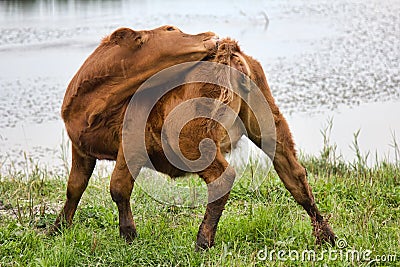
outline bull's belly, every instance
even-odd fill
[[[149,168],[168,175],[173,178],[175,177],[179,177],[183,176],[188,173],[184,171],[171,164],[162,151],[158,152],[148,153],[149,159],[145,167]]]
[[[92,128],[88,128],[81,124],[77,123],[69,122],[70,123],[65,123],[67,132],[70,138],[72,143],[78,150],[84,154],[95,158],[101,160],[105,159],[108,160],[116,160],[118,152],[119,144],[119,134],[118,129],[114,129],[113,127],[107,127],[107,126]]]

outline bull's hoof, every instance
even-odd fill
[[[53,226],[48,229],[45,233],[47,236],[53,236],[59,234],[61,231],[60,227],[56,226],[53,225]]]
[[[57,220],[46,232],[46,235],[51,236],[56,235],[62,232],[62,228],[63,229],[65,225],[61,223],[61,222]]]
[[[195,251],[201,251],[206,250],[214,246],[214,241],[208,240],[200,231],[197,236],[196,246],[195,247]]]
[[[124,238],[128,244],[132,243],[133,241],[137,236],[136,228],[133,226],[121,226],[120,229],[120,236]]]
[[[316,238],[316,243],[317,245],[321,245],[323,243],[329,243],[333,246],[335,246],[336,235],[334,233],[329,224],[327,220],[323,220],[322,222],[319,222],[315,220],[312,221],[313,229],[313,234]]]

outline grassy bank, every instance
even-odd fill
[[[190,209],[165,206],[153,200],[136,186],[132,198],[132,205],[139,235],[133,244],[127,245],[118,235],[117,209],[109,194],[109,177],[92,178],[74,219],[74,225],[56,236],[47,236],[43,233],[53,222],[64,201],[67,177],[54,177],[37,168],[27,173],[13,173],[0,178],[0,266],[254,266],[357,266],[364,265],[393,266],[400,265],[400,166],[396,163],[380,163],[368,168],[361,158],[352,163],[345,163],[333,154],[334,148],[326,145],[320,157],[302,157],[309,174],[309,181],[322,214],[330,216],[331,225],[340,239],[339,249],[328,246],[315,247],[310,221],[305,212],[298,206],[280,181],[275,172],[271,172],[259,189],[253,192],[240,184],[234,188],[219,225],[215,247],[206,252],[198,253],[194,251],[195,237],[204,212],[204,207]],[[280,258],[277,254],[279,250],[284,251]],[[243,175],[251,177],[250,171]],[[315,259],[310,251],[315,251]]]

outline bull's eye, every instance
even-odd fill
[[[168,31],[174,31],[175,29],[175,28],[171,26],[166,29]]]

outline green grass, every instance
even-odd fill
[[[339,251],[356,250],[362,253],[370,249],[370,259],[396,254],[396,260],[369,263],[373,266],[400,266],[400,163],[380,163],[368,168],[359,157],[355,163],[345,163],[332,154],[334,148],[326,146],[319,157],[303,157],[302,162],[308,170],[310,182],[319,208],[324,215],[330,216],[330,223],[338,237],[346,241],[346,247],[341,250],[325,245],[316,247],[310,221],[304,210],[298,206],[280,181],[275,172],[270,172],[262,185],[254,192],[245,187],[246,180],[234,187],[218,227],[215,246],[206,252],[194,252],[194,246],[198,227],[205,211],[205,207],[191,208],[169,207],[156,202],[136,186],[132,196],[132,208],[139,236],[131,245],[125,243],[118,235],[117,209],[109,194],[109,177],[92,178],[76,213],[73,226],[54,236],[46,236],[45,231],[53,222],[64,201],[67,177],[54,177],[37,168],[28,173],[15,173],[0,177],[0,266],[325,266],[367,266],[368,261],[357,261],[340,257]],[[337,249],[337,259],[326,257],[321,261],[303,260],[278,260],[277,251],[296,251],[301,254],[304,250],[313,250],[317,253]],[[271,258],[262,259],[266,251],[276,251]],[[252,173],[248,171],[244,174],[249,180]]]

